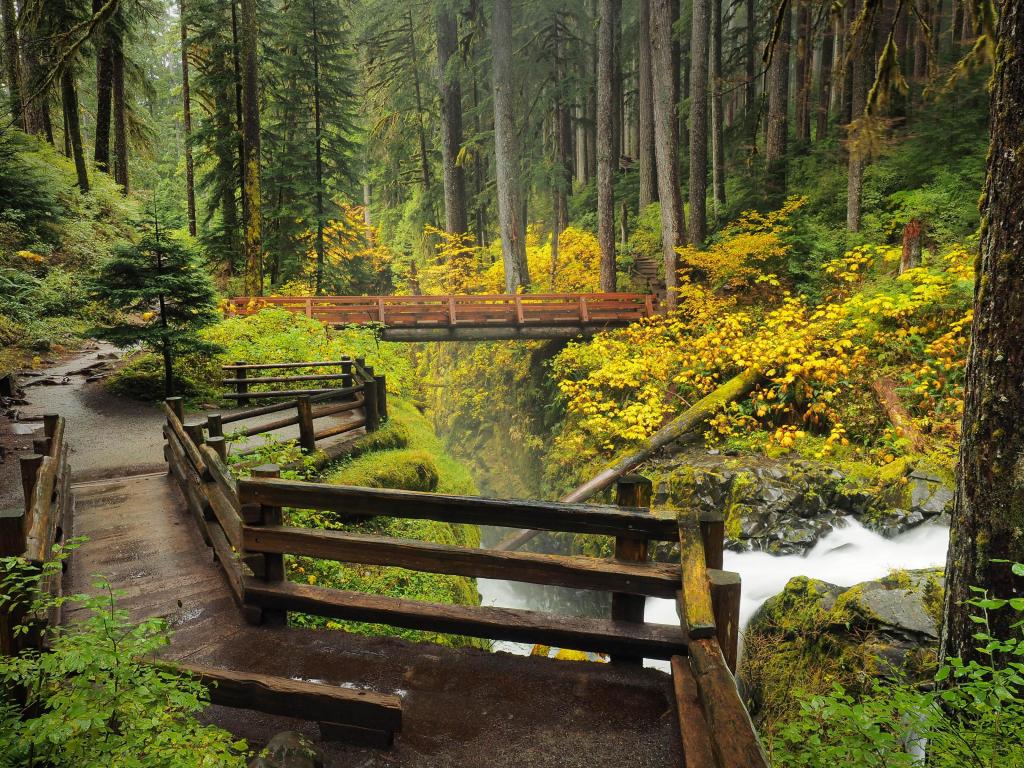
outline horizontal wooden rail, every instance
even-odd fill
[[[426,542],[332,531],[282,527],[244,527],[243,546],[246,551],[297,555],[350,563],[399,567],[419,571],[482,578],[502,579],[570,588],[618,592],[666,598],[674,597],[680,578],[678,565],[654,563],[629,563],[589,557],[504,552],[450,546]]]
[[[618,293],[591,293],[587,294],[532,294],[409,296],[236,297],[227,301],[227,312],[246,316],[266,307],[278,307],[338,325],[378,324],[390,328],[414,328],[512,326],[606,326],[624,325],[654,314],[654,298],[644,294]]]
[[[678,538],[678,524],[674,518],[663,518],[650,515],[646,510],[625,508],[609,505],[578,505],[553,502],[496,499],[345,486],[284,480],[239,480],[239,490],[242,503],[253,503],[309,509],[329,510],[352,515],[426,519],[442,522],[531,528],[544,530],[609,535],[638,535],[653,539],[671,541]]]
[[[570,617],[517,609],[439,604],[284,582],[270,584],[248,577],[245,581],[246,599],[264,608],[301,612],[344,620],[385,624],[413,629],[527,643],[536,643],[588,651],[631,654],[649,658],[668,659],[673,655],[685,654],[687,639],[681,629],[667,625],[643,624],[605,619]]]

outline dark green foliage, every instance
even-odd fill
[[[126,244],[117,248],[111,258],[102,264],[93,287],[94,297],[115,312],[113,321],[95,328],[94,335],[122,346],[140,344],[164,357],[166,396],[173,395],[172,358],[185,353],[210,353],[216,350],[215,346],[199,338],[198,331],[216,320],[214,288],[209,277],[199,266],[191,250],[173,238],[147,234],[138,245]]]
[[[150,619],[135,625],[117,604],[118,596],[102,578],[94,584],[95,595],[54,598],[40,588],[42,577],[60,573],[65,552],[60,552],[40,570],[15,557],[0,560],[0,607],[6,610],[12,602],[11,596],[33,616],[61,603],[81,609],[87,617],[65,626],[47,629],[47,651],[27,650],[15,656],[0,656],[0,765],[4,768],[45,765],[55,768],[93,766],[190,768],[208,765],[243,767],[245,744],[219,728],[200,724],[195,716],[208,706],[209,696],[203,684],[146,662],[169,643],[167,625],[163,619]],[[15,695],[19,689],[27,698],[22,704]]]

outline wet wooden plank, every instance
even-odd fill
[[[671,670],[681,739],[686,768],[717,768],[707,722],[702,711],[699,693],[688,659],[680,656],[674,656],[671,660]]]
[[[342,562],[400,567],[415,570],[481,578],[502,579],[580,589],[599,590],[672,598],[678,588],[680,576],[679,567],[673,564],[620,562],[605,559],[457,547],[426,542],[333,531],[282,527],[247,527],[243,528],[243,549],[247,551],[299,555]]]
[[[527,643],[537,643],[571,649],[667,659],[674,655],[685,654],[686,638],[682,630],[666,625],[633,623],[591,618],[570,617],[518,609],[437,604],[285,582],[269,584],[250,578],[244,578],[244,590],[246,602],[264,608],[301,612],[338,619],[388,624],[407,628]]]
[[[661,540],[675,540],[679,534],[677,520],[657,517],[642,510],[603,505],[484,498],[345,486],[284,480],[243,480],[238,483],[241,502],[337,511],[352,514],[434,520],[442,522],[475,524],[610,535],[638,535]]]

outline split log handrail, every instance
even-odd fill
[[[185,449],[179,434],[192,441],[197,431],[168,426],[166,454],[195,518],[225,572],[232,595],[251,623],[279,623],[290,610],[337,619],[609,653],[618,663],[639,663],[644,657],[670,660],[683,750],[689,764],[726,768],[767,768],[767,761],[733,679],[737,654],[740,586],[739,575],[722,570],[724,527],[721,517],[652,512],[650,482],[634,475],[619,480],[615,505],[580,504],[467,497],[281,480],[274,465],[254,469],[252,479],[233,480],[216,449],[206,444]],[[284,555],[478,578],[497,578],[536,584],[612,592],[614,609],[610,619],[569,617],[522,609],[437,604],[290,582],[285,576]],[[338,531],[292,527],[282,524],[282,507],[331,511],[344,515],[397,517],[603,535],[615,538],[614,558],[591,558],[473,548]],[[680,626],[643,623],[644,597],[677,598]],[[649,562],[649,541],[679,541],[680,564]],[[197,452],[206,473],[190,457]],[[168,408],[168,421],[178,417]]]
[[[481,327],[498,325],[511,326],[607,326],[624,325],[653,315],[655,311],[654,296],[634,293],[549,293],[541,294],[437,295],[433,296],[324,296],[302,297],[234,297],[227,300],[225,308],[228,313],[242,316],[253,314],[266,307],[278,307],[335,325],[379,325],[391,328]]]
[[[48,414],[43,417],[43,434],[33,439],[33,453],[22,454],[19,459],[24,499],[22,508],[0,511],[0,556],[23,557],[33,568],[40,568],[50,557],[54,546],[63,542],[65,531],[69,530],[74,508],[64,417]],[[39,641],[40,633],[35,631],[29,636],[15,634],[14,628],[25,621],[24,604],[8,604],[0,607],[0,653],[10,654]],[[63,592],[60,570],[47,574],[42,585],[43,592],[59,598]],[[35,617],[31,622],[38,626],[61,623],[61,608],[57,606],[46,616]]]

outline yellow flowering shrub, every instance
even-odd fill
[[[851,449],[851,432],[868,456],[890,462],[904,447],[891,431],[856,415],[876,407],[870,385],[882,373],[896,375],[902,396],[920,430],[944,440],[955,432],[962,398],[963,370],[970,324],[971,268],[967,251],[961,247],[894,278],[890,269],[899,249],[874,246],[858,247],[826,265],[826,274],[841,288],[818,306],[781,290],[774,300],[754,306],[740,303],[735,279],[753,274],[742,258],[725,259],[750,243],[750,231],[736,228],[730,240],[720,244],[719,254],[699,262],[710,284],[683,283],[676,312],[596,336],[591,342],[570,344],[554,361],[553,368],[568,414],[552,454],[564,472],[574,470],[638,445],[671,418],[736,374],[754,365],[764,373],[760,383],[745,399],[727,405],[706,424],[705,442],[735,441],[769,451],[799,449],[819,457]],[[786,246],[782,240],[771,246],[772,259],[785,256]]]

